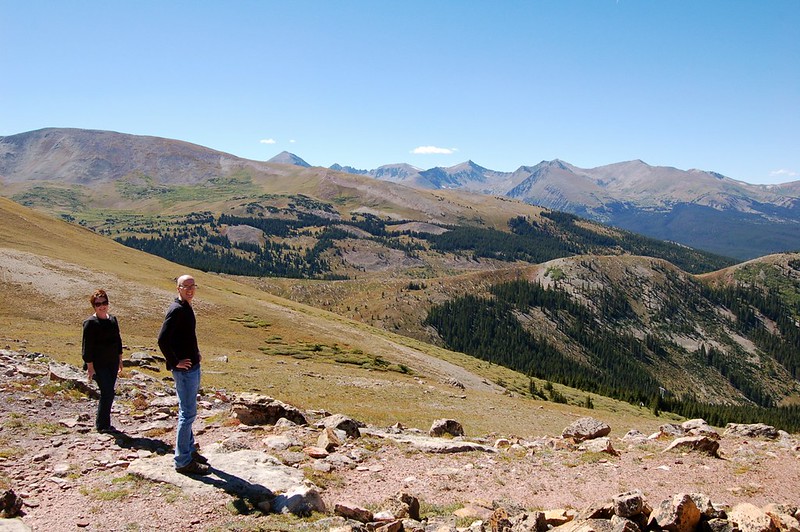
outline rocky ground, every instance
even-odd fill
[[[775,432],[766,437],[719,430],[703,441],[719,444],[712,452],[695,451],[692,445],[668,449],[683,434],[680,427],[665,426],[660,435],[627,434],[624,438],[594,438],[580,444],[559,435],[524,439],[503,435],[429,437],[428,428],[368,427],[361,424],[358,438],[348,437],[345,424],[328,431],[322,425],[331,413],[290,411],[307,419],[306,425],[283,421],[248,425],[233,416],[237,401],[235,394],[219,390],[203,390],[200,416],[195,426],[198,441],[213,465],[213,474],[199,479],[176,474],[172,467],[171,456],[175,422],[175,403],[169,381],[156,380],[128,367],[118,383],[113,421],[121,433],[100,435],[93,430],[95,401],[75,369],[54,363],[44,356],[0,349],[0,491],[13,492],[16,502],[6,503],[6,514],[16,514],[15,521],[0,521],[0,531],[14,524],[34,530],[228,530],[359,529],[335,514],[363,510],[379,515],[399,493],[420,502],[420,520],[405,526],[422,530],[453,530],[481,521],[488,531],[491,516],[500,506],[512,514],[528,510],[556,510],[559,516],[611,501],[618,494],[639,490],[652,507],[680,493],[703,493],[720,509],[750,502],[760,508],[773,503],[795,512],[800,503],[800,443],[796,436]],[[318,511],[301,518],[303,504]],[[306,502],[295,506],[295,495]]]

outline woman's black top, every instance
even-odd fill
[[[119,326],[116,318],[109,314],[107,319],[100,319],[95,314],[83,321],[82,357],[85,364],[93,363],[95,368],[107,368],[118,367],[122,351],[122,343]]]

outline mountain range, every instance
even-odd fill
[[[742,260],[777,252],[800,249],[800,181],[771,185],[755,185],[732,179],[715,172],[649,165],[641,160],[624,162],[588,169],[580,168],[560,160],[541,162],[533,166],[521,166],[513,172],[501,172],[485,168],[471,161],[445,168],[437,167],[425,170],[406,164],[389,164],[369,171],[336,164],[331,169],[357,174],[424,189],[456,189],[517,199],[534,205],[566,212],[663,240],[673,241]],[[304,162],[296,156],[284,153],[270,160],[287,162],[292,159]]]
[[[286,162],[252,161],[180,141],[89,130],[47,129],[0,139],[0,194],[14,201],[0,201],[1,297],[7,337],[35,337],[60,350],[79,311],[50,316],[38,310],[45,306],[67,307],[83,291],[123,275],[127,280],[125,312],[148,330],[158,327],[152,304],[169,284],[166,272],[194,268],[207,296],[206,319],[214,319],[216,353],[240,352],[246,360],[263,361],[264,355],[312,357],[409,375],[424,375],[418,353],[363,341],[362,332],[410,343],[428,355],[490,371],[500,367],[515,371],[489,380],[512,393],[561,400],[551,382],[573,385],[578,401],[592,401],[588,394],[613,396],[633,404],[678,400],[681,414],[701,412],[697,403],[736,410],[736,415],[752,414],[757,406],[794,408],[800,396],[797,319],[800,314],[800,254],[777,254],[736,265],[731,260],[675,244],[661,242],[503,196],[445,188],[417,188],[345,171]],[[481,381],[449,366],[447,371],[482,386]],[[298,327],[298,313],[320,317]],[[33,282],[48,271],[53,281]],[[245,330],[245,337],[230,330],[232,324]],[[147,345],[146,330],[134,339]],[[574,173],[565,162],[552,165]],[[21,296],[29,305],[14,304]]]
[[[437,167],[425,170],[404,163],[384,165],[370,171],[335,164],[329,170],[429,190],[457,190],[516,199],[532,205],[566,212],[662,240],[671,241],[741,260],[773,253],[800,249],[800,181],[771,185],[752,185],[711,172],[650,165],[638,160],[587,169],[579,168],[561,160],[552,160],[506,172],[491,170],[469,161],[447,168]],[[87,185],[137,175],[190,184],[231,170],[260,171],[275,164],[314,168],[296,155],[284,151],[266,162],[248,160],[211,149],[176,140],[103,131],[50,128],[0,138],[0,182],[11,191],[22,189],[28,184],[53,178],[65,182]]]

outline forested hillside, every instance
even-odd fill
[[[693,279],[664,263],[653,262],[646,266],[660,276],[641,275],[643,264],[624,266],[627,274],[611,278],[590,261],[573,262],[570,273],[554,265],[540,280],[523,279],[494,285],[486,298],[467,294],[431,308],[425,323],[435,329],[447,347],[520,371],[528,375],[661,410],[667,410],[689,417],[702,417],[717,423],[769,420],[790,430],[800,429],[800,410],[796,405],[800,367],[800,289],[800,260],[791,256],[779,265],[762,264],[757,277],[724,285]],[[646,278],[644,286],[635,286]]]
[[[368,242],[373,246],[371,253],[393,252],[419,266],[430,262],[431,255],[448,255],[466,257],[475,261],[488,260],[509,263],[525,262],[535,264],[561,257],[583,254],[610,254],[631,253],[667,259],[689,272],[708,272],[732,264],[733,260],[621,231],[613,231],[566,214],[545,211],[539,220],[523,217],[510,218],[507,231],[468,225],[432,225],[442,231],[417,231],[407,228],[408,220],[390,220],[366,213],[344,218],[337,213],[333,205],[303,196],[292,196],[286,208],[249,204],[249,209],[260,214],[217,214],[206,212],[176,217],[110,219],[96,228],[124,244],[198,269],[236,275],[326,279],[349,279],[362,273],[356,264],[349,263],[346,253]],[[237,240],[230,237],[230,228],[254,229],[247,240]]]

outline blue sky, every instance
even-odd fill
[[[91,128],[180,139],[251,159],[266,160],[285,149],[320,167],[339,163],[369,170],[383,164],[406,162],[422,168],[453,165],[470,159],[487,168],[504,171],[556,158],[586,168],[639,158],[652,165],[711,170],[749,183],[773,183],[800,180],[800,1],[602,0],[570,1],[332,1],[149,1],[0,0],[0,137],[46,127]]]

